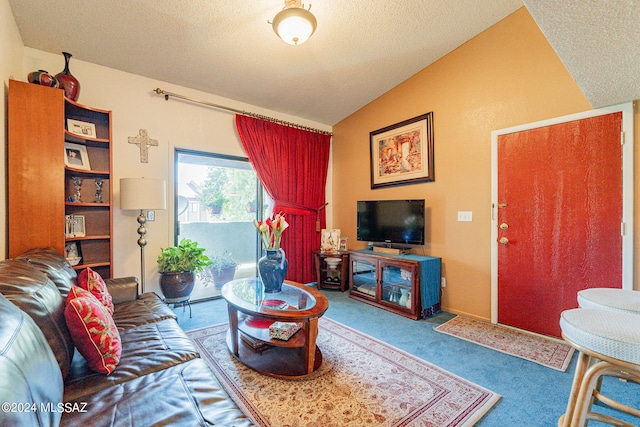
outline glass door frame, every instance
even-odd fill
[[[253,169],[247,157],[235,156],[197,150],[180,148],[174,148],[173,192],[173,241],[175,246],[179,243],[180,235],[179,206],[178,200],[179,196],[179,167],[181,155],[189,155],[215,159],[223,161],[230,161],[245,162]],[[266,200],[264,188],[256,177],[256,220],[261,221],[265,218],[265,214],[263,207]],[[257,275],[257,261],[262,255],[262,244],[256,231],[255,236],[256,243],[255,245],[256,277]],[[221,297],[216,295],[209,298],[198,299],[198,301],[217,298]]]

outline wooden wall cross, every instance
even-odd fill
[[[151,146],[158,146],[158,140],[150,139],[146,129],[140,129],[138,136],[128,138],[128,142],[131,144],[136,144],[140,149],[140,159],[141,163],[148,163],[148,148]]]

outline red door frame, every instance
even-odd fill
[[[492,206],[491,237],[492,241],[491,248],[491,323],[498,323],[498,248],[499,228],[497,211],[498,207],[498,137],[502,135],[593,117],[618,112],[622,112],[622,126],[624,142],[622,149],[623,155],[623,222],[621,226],[623,235],[622,262],[622,289],[633,289],[634,270],[633,265],[633,257],[634,187],[633,176],[634,142],[633,105],[629,103],[616,106],[584,112],[495,131],[492,132]]]

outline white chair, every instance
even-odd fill
[[[640,291],[630,290],[625,290],[614,288],[590,288],[578,292],[577,297],[579,306],[583,308],[596,308],[625,311],[633,313],[640,314]]]
[[[634,427],[634,425],[607,415],[591,412],[592,397],[616,410],[640,417],[640,410],[617,402],[601,393],[598,385],[603,375],[627,379],[636,382],[640,382],[640,315],[618,310],[610,310],[587,308],[580,308],[564,311],[561,315],[560,324],[563,338],[579,352],[572,388],[570,393],[566,411],[557,422],[560,427],[582,427],[586,425],[587,420],[594,420],[618,426]]]
[[[640,314],[640,292],[633,290],[623,290],[619,288],[590,288],[578,292],[577,297],[578,304],[582,308],[594,308],[623,311]],[[597,390],[601,391],[602,376],[597,384]],[[598,359],[592,359],[590,363],[595,363]]]

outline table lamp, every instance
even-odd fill
[[[141,251],[141,292],[145,293],[145,270],[144,247],[148,244],[145,236],[147,231],[145,225],[147,221],[146,210],[162,210],[166,209],[166,185],[164,180],[148,178],[122,178],[120,181],[120,208],[123,210],[139,210],[140,213],[137,219],[139,226],[137,230],[139,237],[137,241]]]

